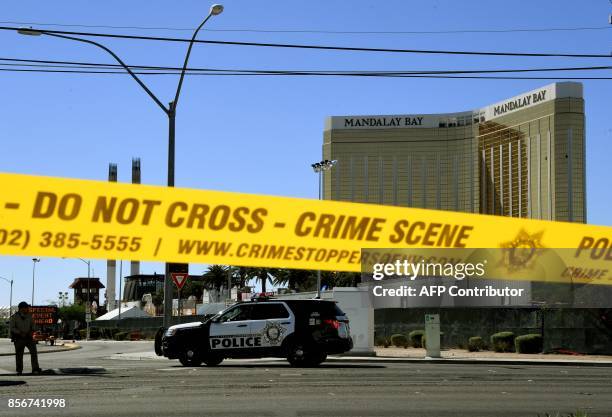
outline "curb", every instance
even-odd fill
[[[391,363],[446,364],[486,365],[524,365],[547,366],[577,366],[600,367],[612,367],[612,361],[594,361],[562,360],[518,359],[466,359],[426,358],[408,358],[386,357],[349,357],[351,356],[338,357],[330,356],[325,362],[349,362],[372,363]]]
[[[63,346],[57,349],[49,350],[38,351],[38,349],[37,348],[37,353],[38,355],[42,354],[53,353],[68,351],[74,350],[81,349],[81,346],[76,344],[69,343],[65,343]],[[0,353],[0,357],[3,356],[13,356],[15,355],[14,351],[13,353]],[[29,355],[29,351],[27,351],[27,347],[23,355]]]
[[[505,366],[511,365],[534,366],[569,366],[602,367],[612,367],[612,361],[592,361],[558,360],[522,359],[489,359],[485,358],[481,359],[472,358],[454,359],[432,358],[409,358],[387,357],[359,356],[329,356],[325,362],[334,363],[346,363],[350,362],[376,364],[393,363],[428,364],[446,365],[451,364],[474,365]],[[116,360],[140,361],[143,360],[155,360],[166,359],[163,357],[145,355],[141,352],[132,354],[117,354],[106,357],[107,359]],[[270,361],[284,361],[284,358],[260,358],[256,359],[249,359],[246,361],[256,362],[259,360]]]

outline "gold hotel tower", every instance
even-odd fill
[[[324,199],[350,201],[563,221],[586,222],[585,173],[585,122],[582,84],[561,81],[476,110],[445,114],[382,115],[366,116],[335,116],[327,118],[323,146],[323,159],[338,160],[334,168],[324,173]]]

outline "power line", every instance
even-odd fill
[[[592,58],[612,58],[611,54],[578,54],[556,53],[540,53],[473,51],[430,50],[412,49],[377,48],[332,46],[318,45],[290,44],[269,43],[224,41],[202,40],[195,40],[196,43],[225,45],[244,46],[287,48],[318,50],[326,50],[360,52],[412,53],[417,54],[467,55],[484,56],[539,57]],[[43,30],[43,32],[54,34],[101,37],[122,39],[175,42],[191,42],[191,39],[132,35],[109,34],[101,33]],[[20,28],[0,26],[0,30],[9,30],[16,31]]]
[[[579,71],[608,70],[612,69],[612,66],[588,66],[586,67],[570,67],[536,68],[495,69],[465,70],[353,70],[286,70],[235,69],[201,68],[187,68],[187,71],[230,72],[240,72],[274,74],[285,74],[289,73],[293,74],[316,75],[417,75],[440,74],[468,74],[501,73],[540,72]],[[123,67],[118,64],[110,64],[74,61],[40,60],[32,59],[4,58],[0,57],[0,61],[6,61],[10,63],[0,63],[0,65],[5,66],[49,67],[79,68],[84,69],[93,67],[122,69]],[[182,70],[178,67],[141,65],[128,65],[129,69],[148,70]]]
[[[261,33],[281,33],[314,34],[368,35],[377,34],[381,35],[426,34],[449,34],[472,33],[516,33],[572,31],[582,31],[605,30],[612,29],[610,26],[597,26],[593,27],[565,27],[543,28],[519,28],[497,29],[465,29],[449,30],[427,31],[347,31],[327,30],[305,29],[271,29],[237,28],[215,29],[205,28],[201,31],[216,32]],[[192,32],[196,28],[176,27],[160,27],[126,26],[102,25],[68,24],[15,21],[0,21],[0,24],[33,25],[38,26],[65,27],[91,28],[98,29],[118,29],[141,30],[184,31]]]
[[[483,79],[506,80],[612,80],[612,77],[524,77],[502,76],[481,76],[443,75],[432,75],[402,74],[398,75],[392,74],[362,74],[358,73],[354,74],[328,73],[301,73],[297,72],[273,73],[235,72],[231,73],[225,72],[221,73],[217,72],[192,72],[187,72],[187,75],[208,76],[348,76],[371,77],[412,78],[428,78],[451,79]],[[128,75],[128,72],[117,70],[82,70],[60,69],[28,69],[0,68],[1,72],[51,73],[84,74],[105,74]],[[159,72],[151,72],[133,71],[138,75],[175,75],[180,74],[180,71]]]

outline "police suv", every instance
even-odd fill
[[[316,366],[323,362],[329,354],[347,353],[353,347],[347,315],[333,301],[313,299],[307,300],[274,300],[266,299],[252,302],[240,302],[231,306],[213,317],[204,321],[174,325],[165,330],[161,329],[156,338],[155,347],[157,355],[179,360],[185,366],[198,366],[204,363],[208,366],[215,366],[221,363],[224,358],[242,358],[285,357],[292,366]]]

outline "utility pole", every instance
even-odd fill
[[[190,55],[197,36],[199,32],[209,19],[222,13],[225,8],[219,4],[213,4],[210,8],[208,15],[200,24],[194,32],[188,47],[178,83],[176,93],[174,98],[167,107],[161,102],[158,98],[147,86],[117,54],[107,47],[97,42],[87,39],[50,32],[44,30],[31,28],[19,28],[18,33],[22,35],[33,36],[39,36],[43,35],[90,44],[95,46],[103,50],[112,56],[129,74],[168,117],[169,132],[168,139],[168,174],[167,183],[168,187],[174,187],[175,161],[175,127],[176,111],[180,94]],[[170,273],[170,266],[167,262],[165,270],[166,272],[164,283],[164,317],[163,326],[169,328],[172,316],[172,297],[173,291]]]

